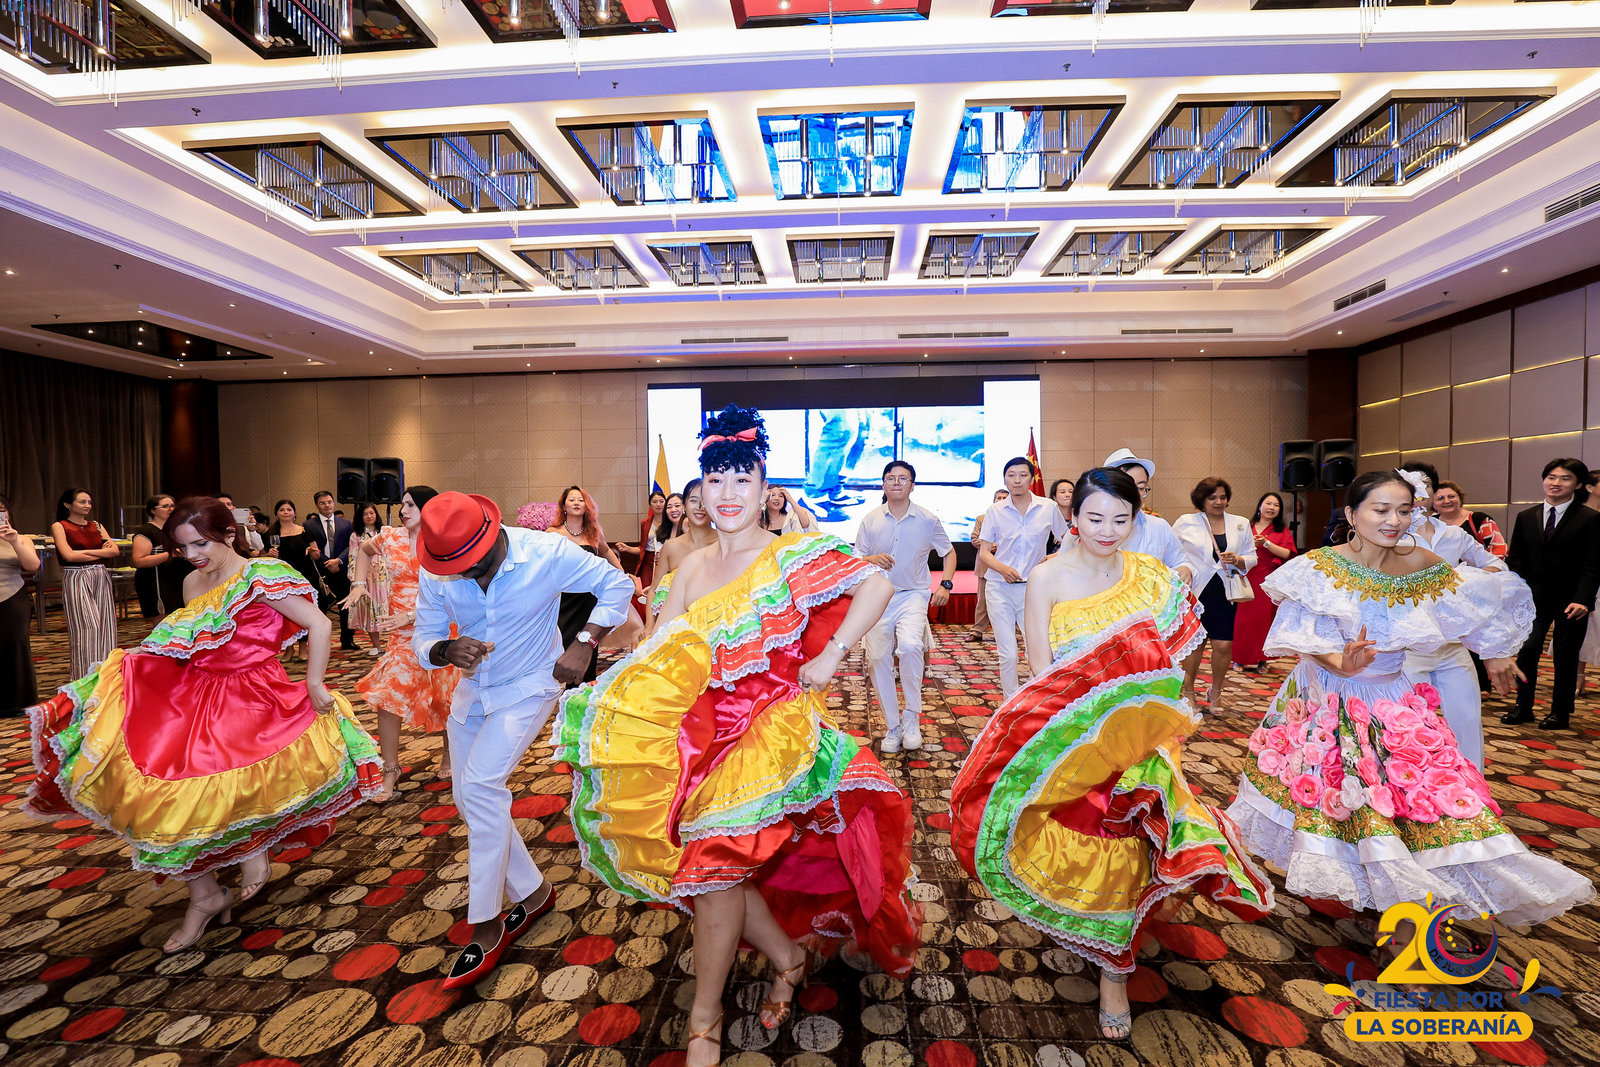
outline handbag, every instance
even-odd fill
[[[1245,574],[1230,571],[1226,569],[1220,569],[1219,573],[1226,599],[1231,603],[1238,604],[1248,602],[1254,599],[1254,588]],[[1213,557],[1218,560],[1220,567],[1220,555],[1213,548]]]

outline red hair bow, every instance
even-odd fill
[[[756,439],[758,430],[752,426],[733,435],[710,435],[703,438],[699,446],[702,451],[711,444],[724,441],[731,442],[735,441],[752,442]]]

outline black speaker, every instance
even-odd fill
[[[336,460],[335,492],[337,501],[342,504],[352,504],[362,502],[367,499],[369,475],[369,461],[364,458],[341,457]]]
[[[403,460],[393,457],[379,457],[369,461],[368,481],[371,494],[370,499],[375,503],[385,505],[400,505],[405,491],[405,481]]]
[[[1346,489],[1356,477],[1357,471],[1356,442],[1352,439],[1326,439],[1316,443],[1316,457],[1319,474],[1319,488],[1328,491],[1338,491]]]
[[[1308,440],[1291,440],[1280,443],[1280,490],[1286,492],[1299,492],[1312,490],[1317,487],[1317,463],[1315,442]]]

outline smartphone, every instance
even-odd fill
[[[235,522],[247,528],[253,527],[253,519],[252,514],[248,508],[234,508],[231,512]]]
[[[8,511],[4,509],[0,509],[0,526],[4,526],[9,525],[9,515]]]

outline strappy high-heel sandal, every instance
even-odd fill
[[[207,909],[192,900],[186,913],[184,926],[188,924],[191,914],[200,916],[201,920],[197,928],[185,937],[183,925],[163,944],[163,951],[167,954],[175,954],[191,947],[203,937],[213,918],[220,916],[223,924],[231,922],[231,909],[234,903],[231,890],[223,889],[220,895],[220,901],[214,909]]]
[[[392,763],[384,762],[383,767],[383,777],[381,790],[372,796],[372,801],[380,804],[388,802],[396,795],[399,777],[401,769],[398,763]]]
[[[790,1017],[795,997],[806,984],[813,970],[811,953],[806,951],[803,961],[791,967],[776,970],[774,982],[781,980],[790,986],[791,994],[789,1000],[779,1001],[771,996],[771,985],[758,1010],[758,1016],[763,1027],[768,1030],[778,1029]]]
[[[717,1047],[718,1053],[717,1065],[720,1065],[722,1040],[720,1033],[724,1017],[724,1013],[720,1011],[713,1024],[701,1031],[690,1031],[685,1044],[685,1061],[687,1061],[687,1050],[689,1045],[698,1040],[712,1043]]]
[[[246,882],[242,882],[239,895],[234,903],[243,904],[256,897],[271,879],[271,864],[265,852],[258,854],[265,867],[265,871],[258,877]],[[241,864],[241,874],[244,868]]]
[[[1123,1012],[1108,1013],[1102,1009],[1097,1009],[1097,1021],[1104,1039],[1114,1041],[1127,1041],[1131,1034],[1131,1006]],[[1102,970],[1102,978],[1118,985],[1126,986],[1130,976],[1125,974],[1120,975]]]

